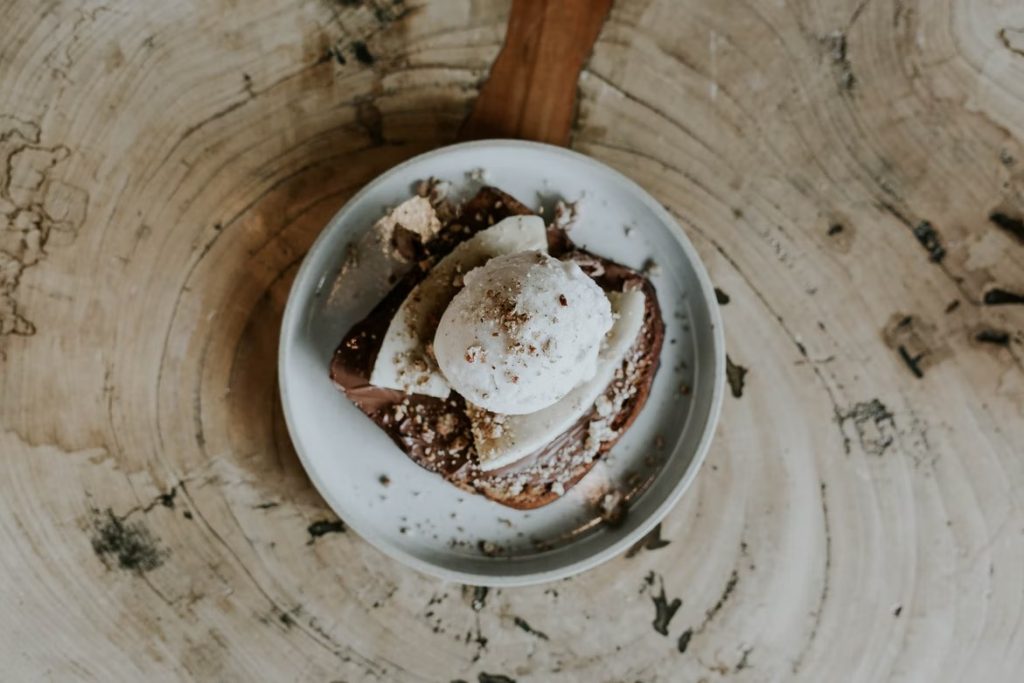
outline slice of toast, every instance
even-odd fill
[[[424,261],[400,282],[372,312],[349,331],[336,350],[331,365],[331,377],[357,407],[386,432],[414,462],[468,491],[476,492],[511,508],[530,509],[545,505],[560,497],[587,474],[601,457],[610,450],[643,409],[657,370],[664,336],[664,326],[653,285],[638,272],[574,247],[565,230],[555,224],[549,228],[549,247],[554,256],[575,260],[605,291],[622,291],[623,287],[641,288],[645,295],[644,321],[638,338],[604,395],[605,404],[616,407],[611,415],[598,415],[597,404],[549,445],[507,467],[484,473],[478,466],[464,399],[454,391],[447,400],[375,387],[367,382],[389,322],[405,297],[439,257],[470,236],[508,216],[533,214],[525,205],[497,188],[484,187],[443,227],[435,239],[423,246]]]

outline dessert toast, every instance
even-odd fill
[[[437,206],[442,228],[429,239],[403,229],[395,231],[395,248],[417,264],[365,318],[353,326],[342,340],[332,358],[330,376],[340,389],[416,463],[465,490],[482,494],[500,504],[519,509],[533,509],[551,503],[579,482],[630,426],[644,406],[657,371],[665,328],[653,286],[641,273],[575,247],[563,220],[555,220],[547,228],[548,252],[556,258],[575,261],[606,293],[637,289],[644,293],[643,319],[638,335],[605,391],[578,420],[543,447],[500,469],[485,471],[479,465],[469,411],[474,409],[455,391],[445,398],[370,385],[369,379],[391,320],[410,292],[424,278],[437,261],[473,235],[510,216],[536,215],[527,206],[495,187],[485,187],[460,207]],[[500,428],[502,416],[492,416]],[[444,200],[430,198],[438,205]]]

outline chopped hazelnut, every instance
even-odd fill
[[[456,414],[451,413],[445,413],[438,418],[436,427],[437,433],[443,437],[445,437],[452,433],[456,428],[458,423]]]

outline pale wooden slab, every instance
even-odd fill
[[[723,308],[737,397],[728,397],[717,439],[697,483],[661,528],[668,543],[552,586],[487,592],[437,582],[402,568],[341,527],[310,486],[287,439],[277,399],[274,355],[282,306],[298,262],[326,220],[362,184],[397,161],[455,139],[502,44],[510,6],[488,0],[428,3],[231,1],[52,4],[15,0],[0,11],[0,403],[0,659],[5,680],[478,681],[483,672],[521,681],[1014,680],[1024,665],[1020,571],[1024,558],[1024,305],[1003,302],[1024,291],[1024,153],[1024,5],[992,1],[822,2],[619,1],[614,5],[580,78],[571,145],[628,173],[668,206],[694,240],[728,302]],[[657,601],[667,617],[675,598],[683,601],[660,635],[654,628]]]

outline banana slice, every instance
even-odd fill
[[[488,471],[504,467],[543,447],[569,428],[587,412],[604,393],[635,342],[642,327],[645,307],[645,295],[641,290],[607,293],[614,312],[617,316],[599,356],[597,371],[592,379],[582,384],[552,406],[527,415],[499,415],[474,407],[468,410],[481,470]]]
[[[495,256],[531,250],[548,251],[544,221],[538,216],[511,216],[478,233],[458,246],[438,263],[410,293],[395,314],[386,333],[370,377],[370,383],[375,386],[443,398],[449,395],[451,388],[437,368],[428,348],[442,314],[461,286],[464,274]]]
[[[430,202],[424,197],[414,196],[392,209],[357,240],[349,244],[339,275],[331,287],[329,301],[332,306],[346,308],[358,316],[366,315],[387,293],[396,281],[407,274],[415,264],[403,247],[416,242],[428,242],[441,230],[441,222]]]

